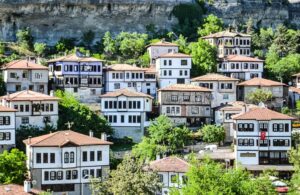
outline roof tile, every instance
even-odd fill
[[[130,97],[145,97],[153,99],[153,97],[147,94],[145,94],[141,92],[136,92],[136,91],[125,88],[124,89],[120,89],[112,92],[109,92],[100,96],[100,97],[104,98],[108,97],[112,97],[125,96]]]
[[[58,101],[60,98],[52,96],[51,96],[44,94],[33,91],[27,90],[23,90],[25,91],[22,91],[7,95],[0,97],[0,100],[4,99],[10,101],[41,101],[54,100]]]
[[[229,77],[219,74],[213,73],[209,73],[211,74],[208,74],[201,76],[193,78],[192,81],[238,81],[238,79]]]
[[[238,55],[229,55],[223,59],[223,61],[236,62],[264,62],[264,60],[259,60],[261,59],[246,56]]]
[[[257,109],[253,109],[243,114],[239,114],[232,117],[235,120],[267,120],[265,121],[272,120],[293,120],[294,118],[284,114],[277,112],[274,111],[267,108],[255,108]]]
[[[173,84],[175,85],[170,85],[164,88],[157,90],[160,91],[189,91],[191,92],[196,91],[207,92],[211,92],[211,90],[210,89],[198,86],[189,84]]]
[[[247,81],[242,82],[237,85],[241,86],[286,86],[286,84],[279,82],[271,80],[260,78],[254,78],[252,79],[251,79]]]
[[[13,69],[17,69],[34,70],[48,70],[48,67],[34,63],[30,61],[26,60],[16,60],[14,61],[13,61],[4,65],[2,69],[5,70]]]

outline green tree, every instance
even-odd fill
[[[217,51],[216,47],[210,45],[207,41],[200,39],[199,38],[198,42],[194,42],[190,43],[189,48],[192,59],[193,64],[192,65],[192,69],[193,71],[191,72],[192,76],[197,76],[212,72],[215,72],[217,63]]]
[[[43,55],[46,49],[47,45],[44,43],[35,43],[34,46],[34,50],[38,56],[39,57]]]
[[[6,87],[5,83],[3,79],[3,77],[4,76],[0,75],[0,96],[2,96],[6,94]]]
[[[104,52],[106,56],[111,57],[115,54],[117,49],[116,48],[115,41],[112,37],[110,32],[108,31],[107,31],[104,36],[103,39]]]
[[[185,186],[183,186],[181,190],[174,189],[171,193],[173,195],[213,195],[217,194],[236,195],[246,195],[250,194],[257,195],[275,195],[276,193],[268,177],[263,175],[257,178],[254,178],[249,175],[248,172],[239,168],[225,169],[224,165],[220,163],[214,162],[207,159],[203,161],[194,161],[190,167],[187,173],[188,180]]]
[[[201,36],[205,36],[210,34],[213,33],[219,32],[223,30],[224,23],[223,23],[222,19],[221,19],[216,16],[212,14],[209,14],[204,20],[204,24],[198,30],[198,34]]]
[[[271,91],[267,90],[259,89],[257,89],[251,92],[246,96],[246,100],[250,102],[251,103],[258,105],[260,102],[265,103],[266,103],[271,100],[273,96]]]
[[[173,154],[179,149],[183,148],[187,142],[190,135],[190,130],[185,127],[175,127],[174,125],[168,117],[164,115],[161,115],[153,121],[152,121],[148,129],[149,135],[148,137],[144,137],[141,143],[135,145],[132,152],[135,156],[140,157],[141,160],[150,159],[154,159],[157,154],[169,153]]]
[[[268,29],[263,28],[260,28],[259,32],[255,33],[253,32],[251,33],[252,37],[252,42],[251,46],[253,51],[254,49],[254,54],[259,57],[264,58],[266,54],[268,49],[272,44],[274,37],[274,33],[272,28],[266,28]],[[277,56],[277,53],[276,54]]]
[[[223,126],[211,125],[206,125],[200,130],[203,137],[202,137],[204,141],[209,143],[213,142],[217,142],[219,143],[225,139],[225,130]]]
[[[66,122],[73,122],[72,129],[73,130],[84,134],[88,134],[91,129],[96,137],[100,137],[102,132],[106,132],[107,134],[111,134],[112,130],[105,118],[101,117],[89,109],[86,105],[82,104],[70,93],[59,91],[56,91],[56,96],[60,98],[59,105],[59,112],[58,129],[66,129]]]
[[[5,44],[2,42],[0,42],[0,54],[3,55],[5,54]]]
[[[81,38],[82,41],[84,45],[85,46],[89,48],[90,48],[95,38],[95,33],[91,30],[88,31],[83,33],[82,37]]]
[[[60,40],[56,43],[55,47],[57,52],[64,52],[72,50],[75,46],[76,39],[72,38],[60,38]]]
[[[26,155],[22,152],[17,149],[13,149],[9,152],[5,150],[1,155],[0,153],[0,183],[3,184],[9,184],[11,183],[22,184],[25,178],[25,175],[27,170],[25,160],[26,162]]]
[[[295,149],[290,150],[289,155],[289,159],[292,164],[293,162],[294,172],[291,181],[291,186],[289,194],[294,195],[295,193],[295,195],[300,193],[300,152],[299,148]]]
[[[103,182],[104,183],[99,182],[99,183],[94,182],[91,187],[92,187],[92,191],[93,195],[107,194],[124,195],[130,195],[134,194],[147,195],[155,194],[155,192],[159,189],[160,185],[159,179],[157,174],[151,171],[144,171],[144,167],[145,167],[143,163],[128,155],[126,155],[123,160],[121,164],[119,164],[116,170],[111,171],[109,179]]]
[[[31,51],[33,48],[33,35],[32,37],[31,32],[29,28],[24,29],[18,30],[16,34],[17,40],[18,43],[21,48],[27,50]]]
[[[174,41],[177,45],[178,43],[179,48],[179,52],[184,53],[190,53],[188,46],[187,39],[187,38],[182,35],[180,35],[176,41]]]

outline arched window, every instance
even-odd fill
[[[69,152],[65,152],[64,155],[64,163],[69,163]]]
[[[70,152],[70,163],[74,163],[74,152]]]

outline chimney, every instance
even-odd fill
[[[28,144],[31,144],[31,136],[28,136]]]
[[[101,140],[106,141],[107,141],[107,137],[106,133],[102,132],[104,133],[101,133]]]
[[[27,180],[25,180],[24,183],[24,192],[29,193],[31,192],[31,181]]]
[[[93,131],[91,129],[89,132],[89,136],[92,137],[94,137]],[[102,134],[101,137],[102,139]]]

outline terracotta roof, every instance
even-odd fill
[[[69,130],[65,130],[63,131],[59,131],[36,137],[32,138],[30,138],[30,142],[29,144],[29,139],[23,140],[23,143],[35,147],[61,147],[67,144],[73,144],[77,146],[98,145],[110,145],[114,143],[106,141],[105,141],[95,137],[92,137]]]
[[[227,30],[225,31],[223,31],[215,33],[202,37],[203,38],[213,38],[228,37],[234,37],[238,36],[245,37],[250,37],[252,36],[247,34],[236,32],[231,32]]]
[[[298,88],[293,87],[289,87],[289,91],[294,92],[300,94],[300,89]]]
[[[156,73],[156,69],[155,65],[151,65],[149,68],[145,68],[145,73]]]
[[[157,90],[160,91],[192,91],[190,92],[196,91],[207,92],[211,92],[211,90],[207,88],[193,85],[189,84],[173,84],[175,85],[170,85],[164,88]]]
[[[135,97],[145,97],[153,99],[153,97],[147,94],[141,92],[137,92],[133,90],[125,88],[124,89],[120,89],[112,92],[109,92],[100,96],[100,97],[104,98],[109,97],[116,97],[120,96]]]
[[[245,113],[237,115],[232,117],[235,120],[277,120],[275,119],[282,120],[293,120],[294,118],[284,114],[277,112],[274,111],[267,108],[255,108],[257,109],[253,109]]]
[[[42,192],[43,192],[42,190],[32,189],[31,188],[31,192],[28,193],[24,191],[24,186],[16,184],[8,184],[4,185],[0,185],[0,194],[3,195],[37,195],[41,193]]]
[[[177,47],[179,46],[175,43],[168,42],[163,40],[160,41],[155,43],[152,43],[146,46],[147,47],[154,46],[169,47]]]
[[[247,81],[242,82],[237,85],[241,86],[286,86],[286,84],[279,82],[271,80],[260,78],[254,78],[252,79],[251,79]]]
[[[46,100],[44,101],[50,100],[54,100],[58,101],[60,98],[52,96],[51,96],[44,94],[33,91],[27,90],[23,90],[25,91],[22,91],[7,95],[0,97],[0,100],[4,99],[10,101],[41,101]]]
[[[236,62],[264,62],[264,60],[259,60],[261,59],[246,56],[238,55],[228,55],[227,57],[223,58],[223,61]]]
[[[3,106],[0,105],[0,112],[16,112],[17,110],[9,107]]]
[[[69,54],[71,55],[64,56],[57,58],[47,61],[47,63],[56,62],[100,62],[104,60],[100,60],[93,57],[80,57],[75,54]]]
[[[238,81],[239,79],[228,77],[220,74],[212,73],[210,74],[208,74],[201,76],[193,78],[192,81]]]
[[[168,157],[154,161],[150,162],[149,167],[151,169],[154,171],[163,172],[174,172],[183,173],[187,172],[190,165],[185,161],[177,157],[173,156],[172,157]]]
[[[48,70],[48,67],[34,63],[30,61],[26,60],[16,60],[14,61],[13,61],[4,65],[2,69],[4,70],[11,69],[18,69],[35,70]]]
[[[111,71],[144,71],[144,69],[139,67],[127,64],[114,64],[109,66],[108,67],[107,65],[106,70]]]
[[[186,54],[181,53],[177,53],[171,52],[172,53],[168,53],[160,55],[158,58],[191,58],[191,56]]]
[[[258,106],[253,104],[246,104],[245,102],[239,101],[233,101],[235,102],[230,102],[227,104],[217,107],[216,111],[217,110],[226,111],[242,111],[245,107],[246,105],[246,108],[250,110],[253,109],[258,108]]]

